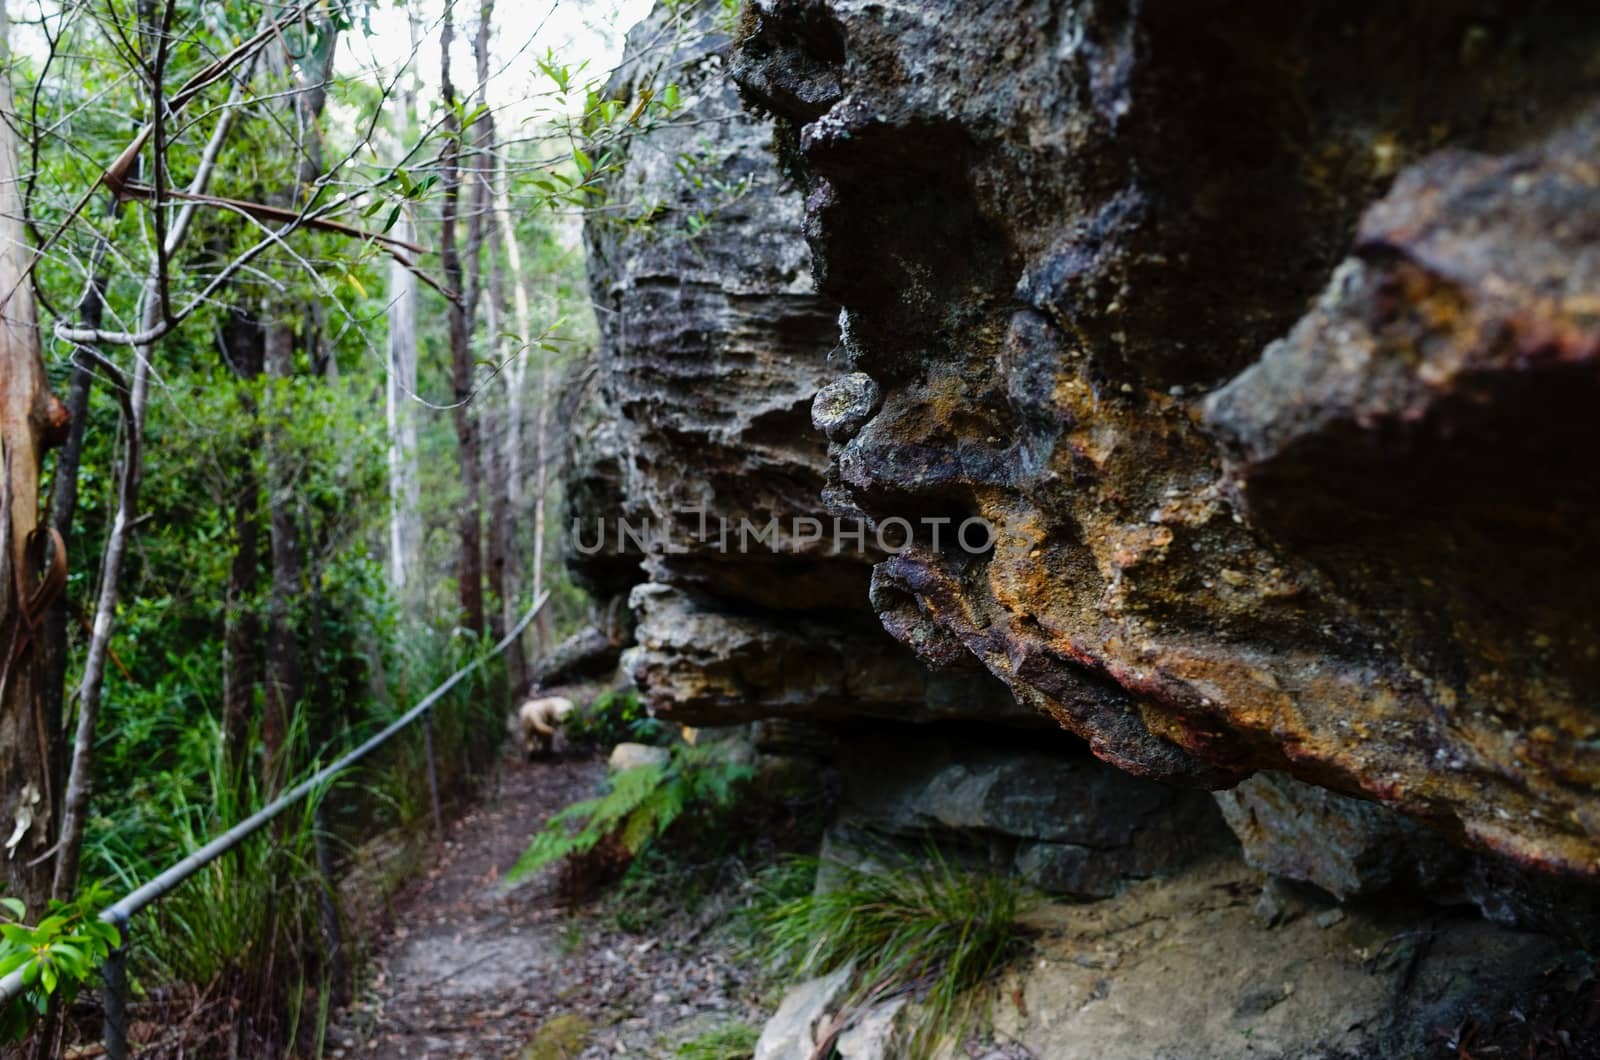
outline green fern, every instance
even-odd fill
[[[608,790],[600,796],[569,805],[552,818],[506,875],[507,886],[522,882],[541,869],[565,857],[584,854],[609,837],[615,836],[630,856],[637,855],[672,826],[689,806],[722,807],[733,801],[738,786],[754,773],[748,765],[728,761],[714,749],[674,745],[666,765],[643,765],[617,773],[609,781]]]

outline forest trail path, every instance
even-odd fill
[[[336,1058],[515,1060],[615,1056],[671,1056],[666,1039],[680,1039],[744,1011],[727,993],[739,994],[739,970],[721,955],[677,945],[669,938],[635,936],[608,930],[592,910],[572,910],[560,902],[548,873],[508,892],[502,877],[549,818],[568,804],[597,793],[606,772],[603,763],[590,757],[562,756],[526,763],[506,759],[478,803],[448,825],[433,868],[403,886],[392,901],[391,928],[373,943],[375,953],[354,1004],[334,1018],[325,1055]]]
[[[401,888],[392,901],[392,926],[386,936],[375,941],[376,954],[357,1005],[345,1014],[330,1036],[330,1055],[394,1058],[502,1057],[515,1055],[543,1019],[551,996],[561,991],[562,910],[548,884],[538,880],[510,892],[502,884],[504,875],[553,812],[596,791],[604,775],[604,765],[586,758],[556,758],[526,763],[503,758],[479,803],[448,824],[433,867]]]

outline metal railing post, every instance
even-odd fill
[[[104,1021],[103,1026],[105,1050],[108,1060],[125,1060],[128,1056],[128,1027],[127,1020],[128,986],[126,960],[130,942],[128,918],[113,915],[109,920],[118,930],[120,937],[118,945],[110,951],[102,968]]]
[[[323,800],[319,798],[313,811],[315,855],[322,886],[321,903],[321,924],[329,981],[330,992],[334,998],[343,1000],[345,983],[341,933],[334,865]]]
[[[421,721],[424,739],[427,777],[429,786],[433,821],[436,837],[442,840],[444,835],[436,756],[431,718],[431,710],[424,712]]]

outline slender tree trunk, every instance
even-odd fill
[[[265,702],[262,725],[267,790],[275,793],[289,770],[285,744],[296,707],[305,693],[305,675],[294,607],[305,586],[305,558],[293,461],[287,440],[286,421],[296,367],[294,319],[310,320],[305,303],[268,305],[263,356],[266,379],[274,397],[275,409],[266,430],[264,448],[268,493],[271,578],[267,614]],[[332,74],[337,38],[331,23],[324,23],[319,39],[320,53],[306,57],[307,80],[296,83],[289,111],[296,128],[298,161],[294,183],[282,193],[280,205],[293,207],[311,188],[323,170],[318,125]],[[281,69],[289,74],[288,55],[281,55]],[[307,347],[313,369],[316,352]],[[309,327],[305,339],[312,341]]]
[[[247,742],[251,720],[255,715],[255,693],[264,677],[261,643],[261,623],[256,600],[261,570],[260,484],[253,457],[262,444],[259,434],[247,431],[244,441],[245,450],[233,460],[232,493],[228,516],[233,532],[234,551],[225,595],[222,734],[231,769],[243,780],[241,765],[248,752]],[[259,321],[243,308],[235,308],[224,330],[225,360],[237,380],[247,384],[260,378],[264,371],[264,331]],[[245,415],[253,421],[257,412],[253,397],[246,397]]]
[[[477,419],[472,403],[475,369],[470,343],[473,292],[466,287],[457,233],[461,196],[461,151],[463,134],[457,115],[457,95],[451,76],[450,54],[455,36],[453,5],[446,3],[441,38],[441,95],[446,111],[443,127],[448,138],[443,160],[443,207],[440,243],[442,266],[447,286],[458,295],[449,306],[448,328],[454,401],[453,418],[457,437],[459,471],[465,494],[458,518],[458,594],[463,627],[477,634],[484,631],[481,468]],[[468,253],[472,253],[471,233],[473,218],[469,217]]]
[[[414,618],[421,617],[426,597],[420,567],[423,541],[418,446],[418,406],[416,400],[418,349],[417,326],[419,291],[416,273],[391,260],[388,287],[388,367],[386,391],[390,506],[388,561],[391,588],[404,610]],[[397,153],[414,132],[419,80],[413,73],[402,87],[397,86],[395,119]],[[396,237],[409,242],[416,240],[416,224],[408,204],[403,206]],[[413,11],[407,11],[414,50],[420,41],[421,28]]]
[[[113,381],[124,398],[126,448],[119,477],[118,504],[102,555],[101,576],[87,654],[79,687],[79,711],[67,784],[52,891],[56,898],[67,899],[76,889],[79,858],[93,780],[94,743],[102,690],[119,596],[120,573],[134,519],[142,470],[141,448],[153,350],[151,345],[136,346],[131,385]],[[147,274],[141,299],[141,330],[153,329],[164,316],[162,285],[166,261],[182,241],[196,210],[191,202],[178,211],[170,226],[161,226],[157,257]],[[230,106],[222,108],[188,191],[198,195],[204,191],[231,126],[244,81],[248,80],[252,63],[230,94]],[[153,28],[154,8],[140,6],[145,25]],[[155,141],[158,148],[162,141],[158,119]]]
[[[65,408],[50,395],[41,356],[33,291],[24,274],[29,249],[21,199],[17,118],[8,77],[0,72],[0,474],[0,653],[0,783],[0,809],[6,833],[5,890],[38,911],[48,895],[51,865],[36,861],[49,846],[51,816],[49,767],[44,712],[49,662],[41,642],[46,607],[61,588],[54,572],[64,573],[64,555],[46,548],[50,535],[39,519],[39,481],[44,455],[53,437],[65,432]],[[9,22],[0,9],[0,58],[9,69]]]
[[[493,430],[485,439],[485,455],[490,506],[489,564],[495,593],[490,625],[497,642],[514,622],[519,593],[516,574],[515,549],[506,438],[512,429],[511,374],[503,369],[492,394]],[[502,319],[505,293],[505,272],[500,254],[493,254],[491,247],[490,278],[485,312],[487,333],[499,337],[505,329]],[[527,684],[525,660],[520,639],[510,644],[505,655],[507,686],[514,694],[522,694]],[[513,355],[506,340],[496,339],[496,348],[503,358]]]
[[[474,46],[478,119],[474,124],[474,150],[467,245],[469,312],[483,299],[484,256],[489,256],[485,330],[492,350],[503,352],[500,316],[504,289],[502,264],[494,251],[495,175],[496,129],[487,94],[490,71],[490,41],[495,0],[481,0]],[[510,575],[511,533],[504,440],[510,406],[505,393],[505,377],[499,374],[480,406],[480,421],[485,424],[479,458],[483,468],[488,502],[488,578],[489,598],[488,625],[494,640],[501,639],[510,622],[509,613],[515,605],[514,589]],[[524,682],[521,645],[512,645],[506,657],[506,690],[521,690]]]
[[[69,636],[72,603],[64,590],[49,605],[45,619],[42,647],[47,656],[47,682],[43,691],[50,782],[53,791],[63,791],[66,783],[66,747],[64,723],[65,683],[70,659]],[[70,540],[76,513],[81,462],[91,386],[91,368],[82,357],[75,357],[70,375],[67,408],[69,419],[68,433],[56,459],[52,480],[50,523],[63,542]],[[100,327],[105,276],[97,272],[79,307],[79,317],[86,327]]]
[[[495,211],[499,224],[502,244],[510,274],[510,291],[514,316],[516,351],[506,369],[508,397],[507,431],[504,440],[509,497],[514,518],[520,518],[524,489],[524,471],[522,447],[526,424],[526,382],[532,338],[531,315],[517,235],[504,179],[497,182],[495,193]]]
[[[76,888],[83,833],[93,782],[94,743],[112,631],[119,600],[121,568],[132,531],[142,476],[142,447],[145,415],[154,349],[150,344],[135,347],[131,385],[113,377],[113,384],[124,397],[125,451],[119,474],[117,509],[103,550],[95,614],[78,695],[79,711],[68,778],[53,887],[54,896],[65,901]],[[141,330],[153,329],[163,318],[164,263],[181,243],[196,211],[193,202],[179,210],[170,227],[162,226],[158,254],[147,275],[141,299]],[[231,126],[236,107],[223,107],[188,190],[193,195],[204,191]],[[236,84],[229,101],[236,104],[243,90]],[[158,149],[162,142],[158,120],[155,141]]]
[[[389,567],[391,586],[404,609],[414,617],[420,614],[425,592],[419,568],[422,544],[421,503],[418,450],[418,407],[415,400],[417,381],[417,333],[418,285],[414,272],[392,262],[389,273],[388,344],[389,367],[386,390],[390,500]],[[415,227],[408,211],[397,224],[397,237],[409,241],[415,239]]]
[[[551,456],[548,444],[548,417],[551,404],[551,368],[549,351],[541,350],[539,365],[538,405],[535,427],[534,452],[535,472],[533,516],[534,528],[533,566],[533,592],[535,599],[543,593],[546,538],[546,514],[549,485],[548,474]],[[539,639],[536,651],[542,652],[550,646],[550,629],[548,609],[544,609],[537,617],[536,624]]]
[[[496,213],[499,218],[506,257],[511,273],[511,290],[519,348],[507,372],[509,396],[505,450],[508,501],[512,523],[524,516],[523,494],[526,476],[523,455],[527,433],[526,391],[528,366],[532,352],[533,330],[530,306],[520,252],[508,197],[502,185],[496,192]],[[532,593],[536,599],[543,590],[547,480],[546,434],[550,392],[549,353],[541,347],[538,351],[539,379],[533,458],[534,475],[532,519],[534,526]],[[538,638],[536,653],[549,645],[548,611],[541,611],[535,623]]]
[[[119,598],[121,568],[130,537],[142,476],[142,447],[144,415],[148,394],[151,347],[137,349],[131,386],[114,374],[110,383],[123,396],[125,449],[118,473],[118,502],[102,557],[102,568],[89,647],[79,688],[79,716],[73,751],[52,894],[64,900],[72,895],[76,886],[83,831],[92,785],[94,740],[112,629]],[[153,321],[160,319],[152,284],[146,285],[144,319]]]

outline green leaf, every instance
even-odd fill
[[[84,951],[69,943],[59,942],[54,944],[49,948],[52,955],[65,957],[68,961],[81,962],[85,959]]]

